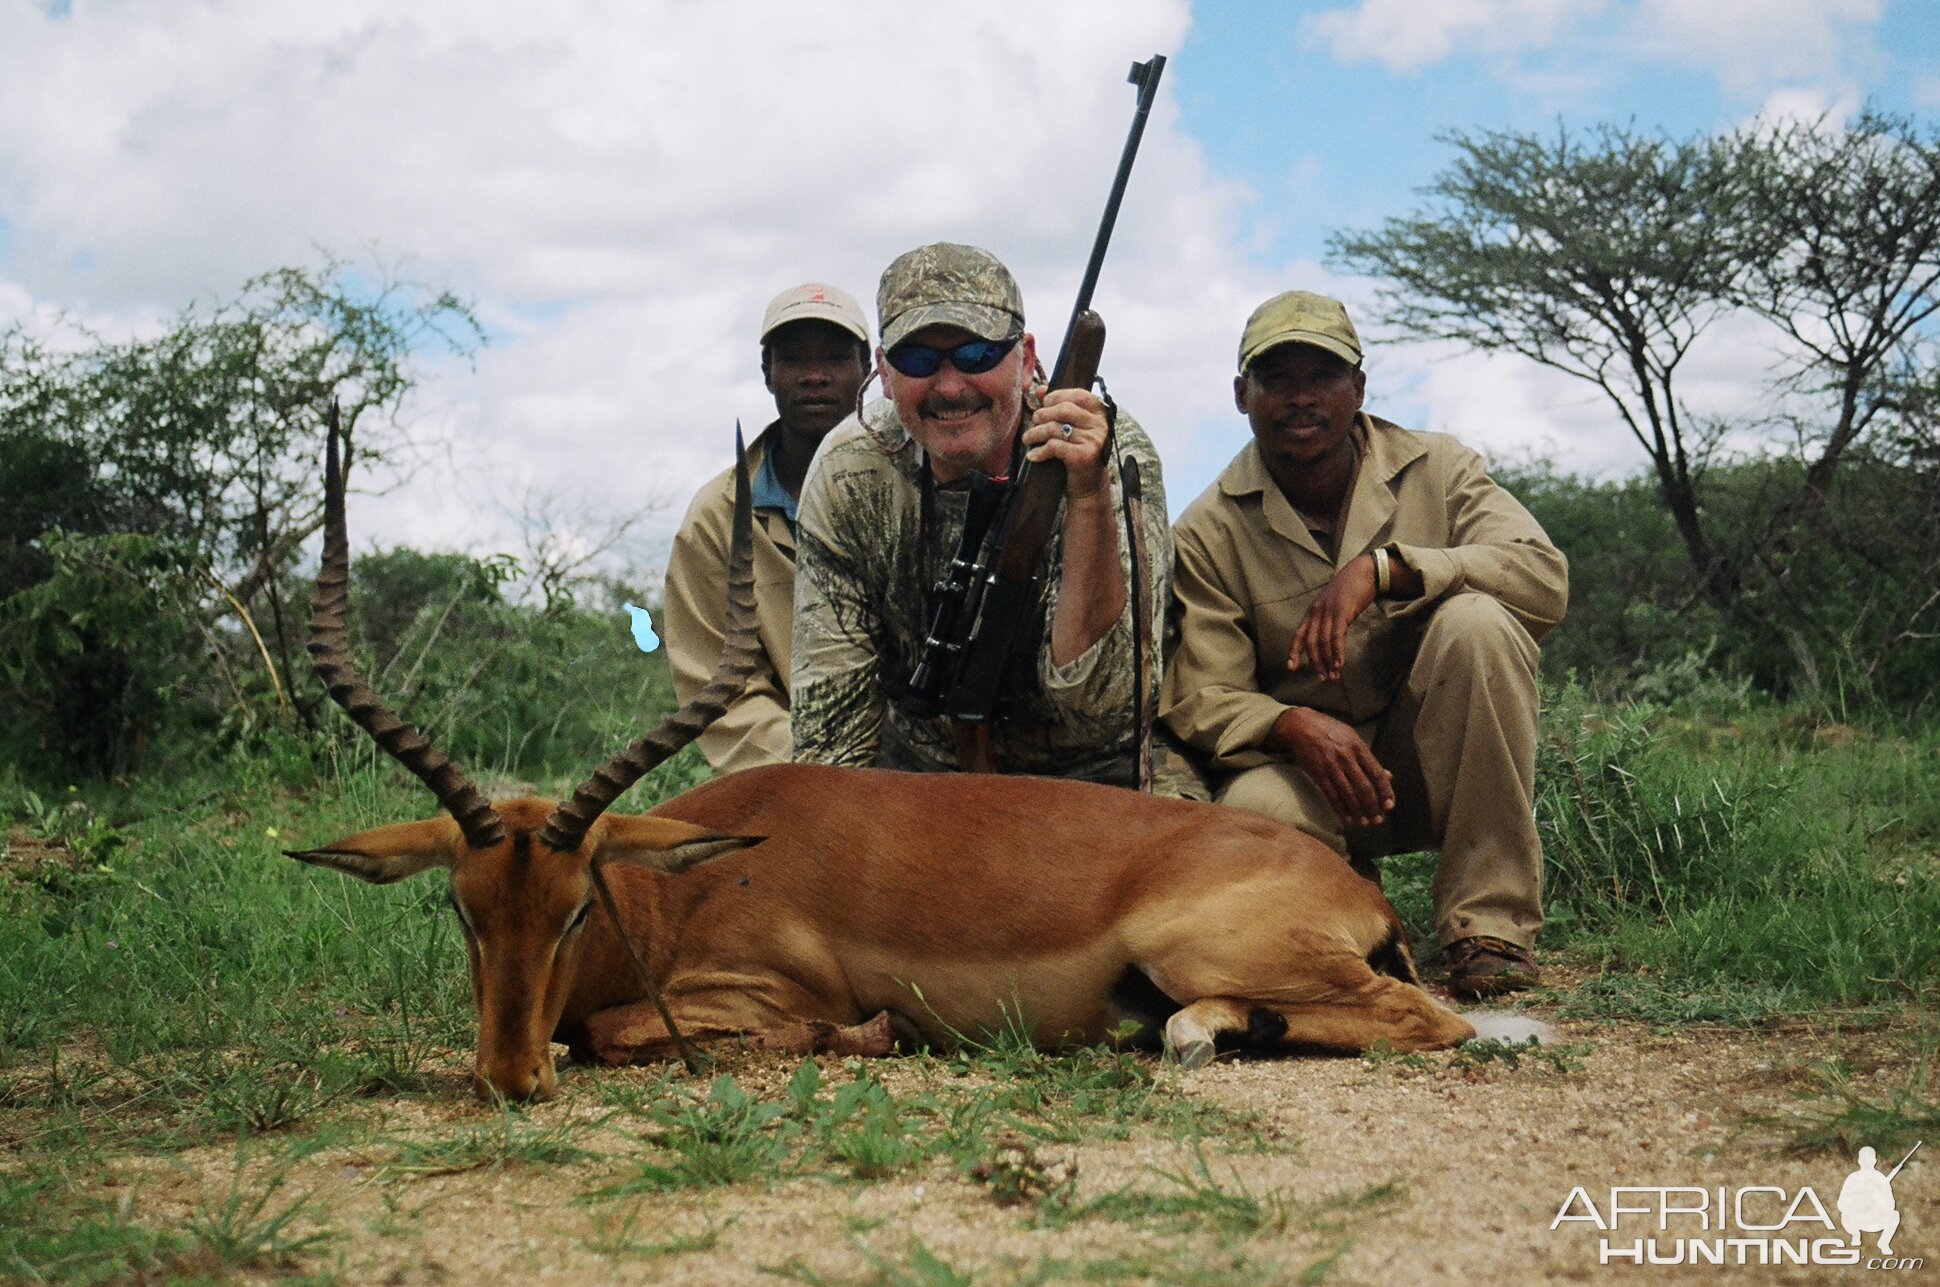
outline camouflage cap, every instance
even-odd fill
[[[995,256],[980,248],[952,243],[933,243],[900,255],[883,273],[876,302],[884,349],[892,348],[917,331],[930,325],[955,325],[983,339],[1002,340],[1020,334],[1024,326],[1022,295],[1012,275]]]
[[[1246,324],[1239,347],[1239,368],[1242,372],[1267,349],[1290,343],[1307,344],[1333,354],[1358,367],[1363,357],[1360,339],[1342,304],[1337,300],[1308,291],[1290,291],[1269,299],[1253,311]]]
[[[769,303],[762,322],[760,337],[764,344],[773,332],[783,326],[800,321],[822,321],[838,326],[866,344],[870,338],[867,321],[858,302],[844,290],[823,283],[809,282],[782,292]]]

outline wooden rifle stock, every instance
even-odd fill
[[[1003,673],[1038,596],[1036,568],[1057,519],[1064,494],[1065,470],[1060,461],[1028,462],[1022,456],[1005,514],[1000,518],[996,545],[980,583],[974,586],[961,667],[944,709],[952,720],[983,724],[993,718]],[[1105,325],[1096,311],[1081,310],[1052,380],[1050,389],[1089,388],[1096,377],[1105,341]]]

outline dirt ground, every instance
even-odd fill
[[[1624,1214],[1615,1233],[1600,1232],[1579,1200],[1572,1221],[1550,1228],[1578,1185],[1607,1221],[1613,1187],[1696,1186],[1715,1212],[1719,1191],[1776,1186],[1746,1199],[1746,1220],[1771,1224],[1809,1188],[1834,1221],[1850,1155],[1786,1156],[1784,1131],[1758,1120],[1795,1110],[1824,1060],[1843,1059],[1856,1086],[1901,1084],[1913,1018],[1857,1031],[1801,1023],[1755,1030],[1556,1021],[1566,1043],[1580,1049],[1566,1070],[1549,1061],[1463,1061],[1450,1056],[1219,1061],[1195,1072],[1163,1074],[1178,1093],[1209,1106],[1256,1112],[1259,1128],[1206,1139],[1203,1185],[1250,1200],[1271,1217],[1239,1232],[1185,1220],[1045,1219],[1033,1204],[1007,1206],[944,1159],[877,1183],[806,1177],[622,1199],[586,1200],[640,1150],[640,1119],[616,1114],[590,1073],[565,1071],[560,1099],[529,1110],[533,1126],[608,1121],[574,1139],[601,1156],[561,1165],[516,1164],[453,1174],[397,1174],[372,1143],[498,1119],[470,1099],[458,1060],[435,1095],[358,1103],[357,1141],[297,1159],[246,1161],[244,1184],[273,1166],[331,1239],[285,1266],[246,1270],[243,1281],[330,1272],[344,1282],[644,1282],[673,1284],[1146,1282],[1391,1284],[1600,1282],[1793,1284],[1940,1279],[1939,1140],[1930,1141],[1894,1184],[1902,1220],[1893,1251],[1924,1263],[1906,1270],[1759,1264],[1683,1266],[1598,1263],[1601,1238],[1627,1247],[1656,1235],[1661,1256],[1680,1232],[1703,1238],[1841,1238],[1818,1223],[1794,1223],[1780,1235],[1697,1229],[1697,1216],[1676,1216],[1662,1234],[1654,1214]],[[1138,1127],[1130,1138],[1033,1145],[1032,1165],[1077,1175],[1073,1204],[1126,1187],[1174,1191],[1197,1165],[1190,1140]],[[168,1226],[238,1182],[236,1150],[213,1147],[169,1158],[124,1160],[107,1179],[135,1219]],[[746,1089],[779,1096],[796,1061],[742,1056],[726,1066]],[[935,1061],[887,1060],[871,1066],[896,1096],[920,1094],[937,1075]],[[597,1074],[655,1083],[664,1069]]]

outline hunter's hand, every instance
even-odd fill
[[[1392,775],[1382,766],[1369,747],[1348,725],[1311,708],[1293,707],[1283,712],[1272,728],[1267,739],[1268,748],[1288,754],[1319,787],[1346,826],[1368,827],[1380,824],[1395,806]]]
[[[1068,389],[1049,392],[1022,435],[1028,457],[1033,463],[1057,458],[1066,469],[1065,493],[1068,500],[1076,501],[1105,494],[1107,486],[1106,464],[1109,430],[1103,402],[1089,390]]]
[[[1350,626],[1376,599],[1376,581],[1373,556],[1361,554],[1340,569],[1303,616],[1291,639],[1287,663],[1289,671],[1297,672],[1304,666],[1311,666],[1317,676],[1328,683],[1341,680],[1347,659],[1346,638]]]

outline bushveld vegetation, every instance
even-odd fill
[[[1032,1226],[1129,1221],[1230,1244],[1261,1228],[1346,1232],[1375,1191],[1339,1195],[1344,1209],[1313,1209],[1246,1186],[1220,1159],[1236,1149],[1276,1147],[1253,1122],[1179,1094],[1163,1064],[1107,1050],[1040,1056],[1004,1033],[966,1051],[913,1061],[892,1087],[866,1066],[801,1065],[784,1086],[756,1067],[699,1079],[583,1071],[567,1076],[567,1093],[598,1111],[542,1121],[508,1109],[417,1134],[386,1127],[371,1106],[420,1099],[462,1103],[472,1020],[458,932],[435,879],[373,889],[287,861],[280,849],[430,810],[419,786],[363,746],[272,735],[215,755],[181,777],[53,786],[0,780],[0,802],[14,818],[0,938],[0,1131],[12,1160],[0,1170],[0,1273],[79,1282],[316,1263],[331,1213],[273,1182],[316,1152],[349,1149],[384,1183],[502,1168],[554,1168],[566,1195],[589,1204],[607,1255],[672,1256],[705,1245],[711,1231],[670,1233],[638,1205],[655,1194],[806,1179],[838,1186],[915,1175],[982,1190]],[[1673,698],[1617,704],[1570,683],[1549,691],[1540,809],[1552,879],[1546,954],[1572,981],[1535,999],[1568,1015],[1663,1024],[1751,1025],[1839,1015],[1861,1027],[1931,1002],[1939,974],[1940,735],[1879,721],[1840,722],[1711,681]],[[1835,1064],[1777,1135],[1820,1150],[1919,1138],[1940,1110],[1928,1079],[1933,1052],[1916,1049],[1890,1084],[1846,1078]],[[190,1217],[164,1227],[138,1218],[91,1182],[120,1158],[237,1149],[232,1179],[199,1191]],[[1176,1141],[1200,1162],[1081,1197],[1060,1162],[1060,1146],[1116,1134]],[[1430,858],[1392,860],[1383,880],[1415,932],[1426,929]],[[540,762],[515,738],[489,768],[559,790],[582,764]],[[1573,1067],[1568,1048],[1539,1057],[1465,1050],[1463,1067],[1550,1076]],[[692,751],[640,789],[642,806],[700,776]],[[955,1281],[918,1268],[930,1252],[918,1243],[872,1281]],[[670,704],[658,667],[628,663],[654,676],[640,694],[648,709]],[[1125,1267],[1122,1281],[1167,1281],[1179,1264]],[[592,723],[625,721],[619,699]],[[1336,1244],[1314,1234],[1315,1260]],[[1275,1281],[1239,1273],[1206,1281]]]
[[[415,1227],[411,1183],[467,1173],[548,1168],[593,1215],[583,1246],[617,1266],[705,1252],[734,1217],[672,1231],[641,1212],[658,1195],[806,1180],[841,1187],[919,1176],[983,1193],[1031,1229],[1130,1223],[1189,1241],[1088,1263],[1047,1261],[1003,1281],[1317,1282],[1396,1192],[1382,1179],[1311,1202],[1250,1186],[1229,1163],[1239,1151],[1296,1147],[1246,1115],[1183,1096],[1167,1066],[1110,1049],[1044,1056],[1003,1033],[882,1072],[864,1066],[724,1067],[712,1080],[582,1070],[566,1080],[584,1115],[493,1111],[425,1132],[391,1126],[372,1104],[457,1097],[472,1024],[461,942],[437,880],[370,889],[289,862],[280,851],[432,810],[418,785],[335,716],[302,662],[317,437],[327,396],[344,396],[362,461],[379,466],[405,446],[392,417],[429,343],[468,353],[478,333],[459,300],[327,266],[272,274],[156,341],[47,346],[17,331],[0,344],[0,817],[0,1280],[88,1282],[324,1272],[337,1218],[282,1177],[321,1153],[385,1184],[377,1236]],[[1929,1012],[1940,985],[1940,637],[1940,491],[1929,302],[1858,392],[1874,410],[1823,469],[1827,436],[1734,456],[1700,432],[1702,467],[1671,471],[1696,508],[1681,516],[1662,473],[1596,482],[1538,460],[1501,471],[1573,559],[1572,617],[1547,643],[1538,807],[1550,883],[1543,955],[1558,983],[1531,999],[1566,1017],[1664,1026],[1811,1023],[1916,1030],[1887,1082],[1828,1062],[1771,1137],[1804,1150],[1905,1149],[1940,1123]],[[617,604],[642,587],[573,577],[554,562],[393,549],[355,560],[353,629],[362,673],[492,789],[557,793],[673,704],[663,661],[636,652]],[[1652,150],[1621,134],[1603,139],[1604,171],[1585,170],[1580,144],[1471,140],[1465,163],[1550,164],[1560,178],[1668,182],[1706,158]],[[100,1181],[144,1159],[233,1149],[233,1167],[163,1224]],[[1370,1058],[1378,1075],[1573,1076],[1574,1053],[1474,1047],[1454,1057]],[[1184,1150],[1136,1186],[1077,1187],[1062,1147],[1118,1137],[1171,1140]],[[970,1282],[921,1240],[864,1249],[872,1283]],[[1419,939],[1427,927],[1431,856],[1387,862],[1383,884]],[[1714,277],[1713,312],[1782,297],[1777,255],[1748,277]],[[1810,361],[1785,375],[1783,416],[1806,418],[1845,373]],[[624,802],[642,809],[706,776],[691,747]],[[1889,178],[1808,131],[1798,154]],[[1906,123],[1882,122],[1874,145],[1934,150]],[[1298,1264],[1255,1254],[1263,1230],[1296,1237]],[[833,1282],[798,1256],[763,1266],[780,1280]],[[1402,226],[1355,253],[1412,254]],[[1760,172],[1716,170],[1749,203]]]

